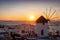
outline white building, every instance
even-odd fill
[[[35,30],[38,36],[43,37],[49,36],[48,35],[48,20],[47,20],[42,16],[40,17],[36,20],[36,30]]]

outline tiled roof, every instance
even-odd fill
[[[48,21],[44,16],[40,16],[36,21],[36,23],[43,23],[44,24],[48,22]]]

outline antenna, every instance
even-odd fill
[[[56,10],[51,14],[50,18],[55,14]]]

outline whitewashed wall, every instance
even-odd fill
[[[44,24],[44,25],[41,23],[37,23],[36,26],[36,30],[35,31],[38,35],[39,36],[44,37],[47,36],[48,36],[48,24]],[[44,32],[44,35],[43,36],[41,35],[41,31],[43,28]]]

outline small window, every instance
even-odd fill
[[[44,30],[42,28],[41,33],[41,35],[44,35]]]

